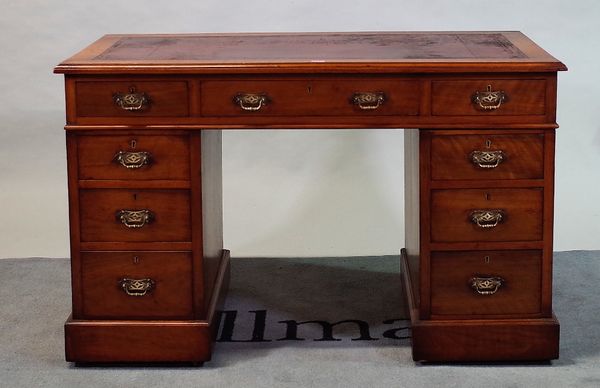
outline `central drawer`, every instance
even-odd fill
[[[190,252],[81,252],[81,290],[83,302],[83,313],[86,318],[176,318],[183,319],[192,317],[192,261]]]
[[[541,282],[542,252],[536,250],[516,251],[475,251],[453,252],[431,252],[431,315],[498,315],[537,314],[541,313]]]
[[[420,83],[415,80],[349,78],[337,79],[308,79],[304,80],[292,79],[281,80],[265,79],[209,80],[201,82],[201,115],[206,116],[335,116],[358,115],[418,115],[421,90]]]
[[[191,241],[191,218],[189,190],[159,190],[93,189],[80,190],[80,208],[81,242],[187,242]]]
[[[461,189],[431,190],[431,242],[477,242],[500,241],[541,241],[543,236],[543,188],[515,188],[511,189]]]

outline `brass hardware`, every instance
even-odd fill
[[[476,210],[471,212],[469,217],[472,222],[481,228],[492,228],[497,226],[504,218],[504,212],[501,210]]]
[[[258,111],[269,102],[268,96],[264,93],[252,94],[254,93],[239,93],[234,96],[233,102],[237,105],[242,109],[248,111]]]
[[[122,223],[129,228],[140,228],[152,222],[155,218],[153,213],[149,210],[145,209],[139,210],[120,210],[116,212],[116,219]]]
[[[113,95],[113,99],[116,105],[120,107],[121,109],[129,111],[137,111],[142,110],[146,108],[150,102],[149,96],[145,93],[140,93],[136,92],[136,88],[133,86],[129,88],[129,93],[116,93]]]
[[[379,106],[385,102],[385,94],[382,92],[357,92],[352,96],[351,101],[354,105],[357,105],[360,109],[365,110],[373,110],[379,108]]]
[[[151,164],[152,160],[151,154],[149,152],[141,151],[134,152],[130,151],[118,151],[112,159],[117,162],[127,169],[137,169],[147,165]]]
[[[119,281],[119,286],[127,295],[132,296],[140,297],[145,295],[153,290],[155,285],[155,281],[149,278],[137,279],[124,278]]]
[[[504,284],[505,280],[500,277],[495,276],[487,277],[479,277],[475,276],[469,280],[469,284],[478,294],[483,295],[491,295],[496,293],[503,284]]]
[[[507,94],[503,91],[492,91],[492,85],[487,85],[486,91],[483,92],[479,91],[475,92],[472,97],[472,102],[477,105],[480,109],[487,110],[495,110],[500,108],[501,104],[507,101]]]
[[[481,168],[496,168],[500,163],[506,159],[505,155],[502,150],[490,151],[479,151],[477,150],[470,153],[470,158],[473,163]]]

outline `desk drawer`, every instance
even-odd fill
[[[133,135],[95,136],[78,136],[79,179],[90,180],[160,180],[190,180],[190,160],[189,141],[187,136],[169,136]]]
[[[81,252],[81,290],[83,302],[83,313],[86,318],[174,318],[183,319],[192,317],[192,264],[190,252]]]
[[[187,242],[191,241],[190,199],[188,190],[136,190],[114,189],[93,189],[80,191],[80,208],[81,242]]]
[[[525,79],[521,80],[509,79],[476,79],[472,80],[441,80],[432,82],[432,116],[510,115],[544,115],[546,111],[546,80],[538,79]]]
[[[76,81],[75,94],[76,114],[80,117],[182,117],[189,116],[188,89],[188,81],[150,80],[143,80],[134,79],[121,81]]]
[[[544,134],[498,135],[434,135],[431,139],[431,180],[463,179],[468,180],[505,179],[543,179],[544,163]]]
[[[502,315],[537,314],[541,313],[541,283],[542,251],[475,251],[453,252],[431,252],[431,315],[460,315],[464,316],[481,315]]]
[[[542,240],[543,232],[543,188],[528,188],[526,189],[467,189],[433,190],[431,198],[431,241],[436,242],[537,241]]]
[[[419,81],[390,79],[352,79],[345,78],[341,79],[293,80],[265,80],[261,79],[219,80],[201,82],[201,111],[203,116],[331,116],[358,115],[418,115],[421,89]]]

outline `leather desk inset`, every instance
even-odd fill
[[[218,306],[227,286],[229,255],[222,243],[221,130],[236,128],[405,128],[406,209],[406,249],[402,250],[402,267],[410,308],[414,360],[431,361],[543,360],[558,358],[559,324],[552,312],[552,258],[554,149],[557,72],[567,68],[519,32],[382,33],[107,35],[56,67],[55,72],[65,73],[73,310],[65,326],[67,360],[81,362],[187,361],[200,362],[210,359]]]

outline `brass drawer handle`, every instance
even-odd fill
[[[502,150],[492,151],[477,151],[477,150],[470,153],[470,158],[473,163],[481,168],[496,168],[499,164],[505,160],[505,155]]]
[[[475,210],[470,213],[470,220],[480,228],[493,228],[503,221],[505,216],[504,211],[500,210]]]
[[[149,210],[145,209],[137,210],[127,210],[123,209],[116,212],[116,219],[122,223],[128,228],[140,228],[152,222],[155,218],[154,213]]]
[[[128,111],[138,111],[143,110],[147,108],[150,102],[149,96],[145,93],[136,92],[136,88],[133,86],[129,88],[129,93],[116,93],[113,95],[113,99],[116,105],[122,109]]]
[[[358,106],[361,110],[373,110],[379,108],[385,101],[385,94],[382,92],[357,92],[352,96],[351,101],[354,105]]]
[[[487,85],[486,91],[478,91],[473,94],[472,99],[473,103],[477,105],[480,109],[485,110],[495,110],[500,108],[501,104],[507,101],[507,94],[503,91],[492,91],[492,85]]]
[[[134,152],[128,151],[118,151],[112,159],[117,162],[124,167],[128,169],[137,169],[147,165],[151,164],[152,160],[152,156],[149,152],[141,151]]]
[[[474,277],[469,280],[470,285],[474,291],[481,295],[492,295],[496,293],[503,284],[504,284],[505,280],[500,277],[494,276],[489,277]]]
[[[267,95],[263,93],[253,94],[255,93],[239,93],[234,96],[234,103],[244,110],[249,111],[258,111],[270,101]]]
[[[126,294],[130,296],[134,296],[138,297],[146,295],[148,293],[152,292],[155,286],[155,281],[149,278],[141,279],[136,279],[124,278],[119,281],[119,286]]]

